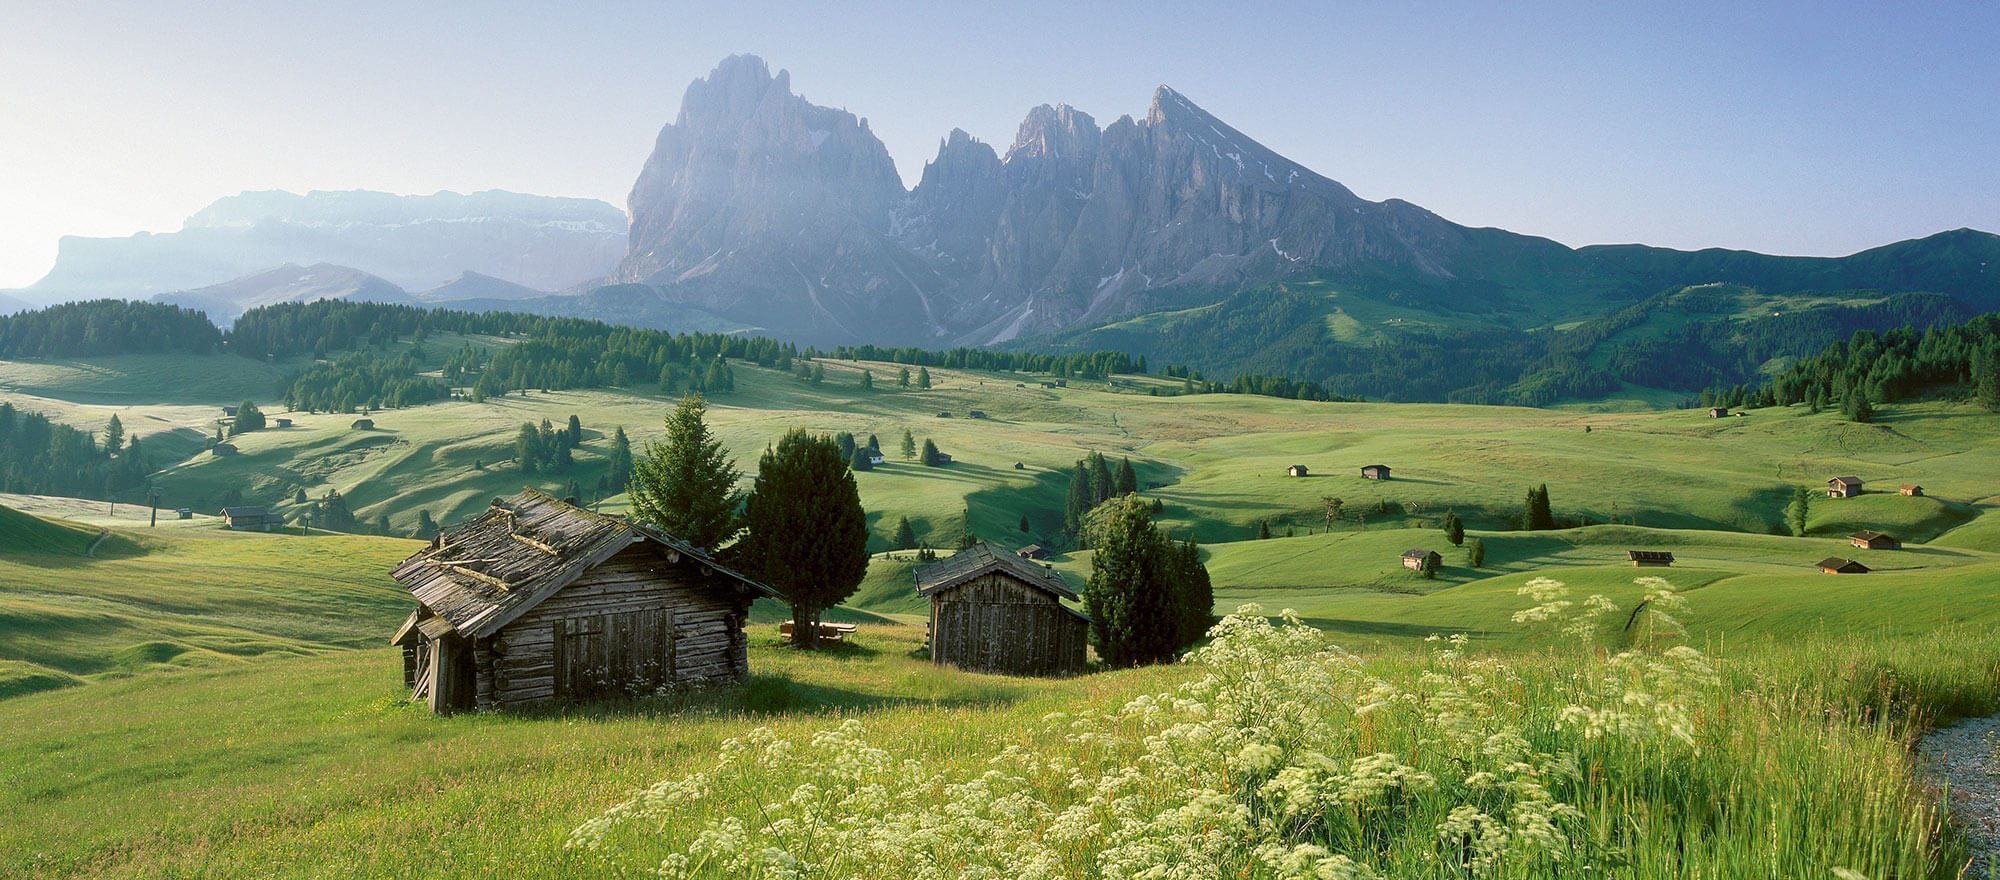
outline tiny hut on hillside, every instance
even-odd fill
[[[1407,569],[1419,571],[1423,570],[1427,564],[1434,565],[1441,563],[1441,557],[1437,552],[1426,549],[1408,549],[1401,557],[1401,564]]]
[[[237,447],[230,443],[219,443],[210,448],[209,452],[212,456],[219,457],[224,457],[236,455],[240,452]]]
[[[1819,562],[1817,567],[1824,573],[1833,574],[1869,573],[1870,569],[1858,561],[1853,561],[1838,557],[1830,557]]]
[[[1301,464],[1294,464],[1287,467],[1287,475],[1290,477],[1306,477],[1310,474],[1308,466]]]
[[[1015,551],[1016,555],[1021,558],[1031,560],[1041,560],[1047,558],[1050,554],[1047,549],[1037,544],[1030,544]]]
[[[1828,480],[1828,496],[1832,498],[1841,498],[1859,496],[1862,492],[1863,483],[1860,478],[1852,476],[1840,476]]]
[[[1925,495],[1923,486],[1915,484],[1905,484],[1899,487],[1899,493],[1904,496],[1917,497],[1921,497]]]
[[[1892,550],[1901,549],[1900,540],[1892,536],[1873,530],[1865,530],[1849,535],[1852,546],[1863,549],[1884,550]]]
[[[292,426],[292,419],[288,418],[281,417],[273,419],[275,428],[288,428]]]
[[[1673,553],[1669,551],[1635,550],[1627,550],[1627,555],[1634,567],[1671,567],[1675,560]]]
[[[371,418],[360,418],[355,420],[351,424],[351,428],[358,430],[373,430],[376,426]]]
[[[1361,468],[1361,473],[1364,478],[1375,480],[1390,480],[1390,466],[1378,464],[1372,464]]]
[[[933,663],[954,665],[967,670],[1017,675],[1070,675],[1080,672],[1085,665],[1089,618],[1062,603],[1078,598],[1058,573],[983,541],[938,563],[913,572],[918,596],[930,599],[930,652]]]
[[[436,538],[429,547],[398,564],[392,575],[420,604],[390,641],[403,648],[405,684],[436,712],[608,695],[651,693],[668,684],[741,679],[748,669],[743,625],[752,601],[775,592],[724,566],[680,539],[613,517],[600,515],[528,488]]]
[[[264,506],[234,506],[222,508],[221,513],[225,527],[231,530],[269,532],[282,528],[284,520],[282,515],[272,513]]]
[[[1730,414],[1728,407],[1711,407],[1708,412],[1710,418],[1721,418],[1726,417]]]

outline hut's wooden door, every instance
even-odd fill
[[[428,701],[432,710],[441,714],[473,708],[476,687],[473,652],[468,641],[452,633],[432,641],[428,674]]]
[[[585,698],[617,694],[638,695],[649,693],[673,678],[675,655],[674,615],[672,609],[651,609],[571,618],[555,622],[556,648],[556,696],[568,698]]]

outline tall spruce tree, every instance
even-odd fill
[[[580,418],[575,414],[571,414],[568,418],[566,427],[563,432],[563,438],[564,445],[570,448],[574,448],[581,444],[582,436],[582,429]]]
[[[1121,495],[1131,494],[1138,491],[1136,472],[1128,457],[1121,457],[1121,461],[1113,475],[1113,489],[1116,494]]]
[[[1794,536],[1804,537],[1807,532],[1808,517],[1812,494],[1805,486],[1796,487],[1785,512],[1787,525]]]
[[[931,439],[927,437],[922,441],[921,463],[927,466],[937,466],[943,463],[940,455],[940,451]]]
[[[1082,459],[1074,464],[1068,483],[1064,514],[1064,530],[1081,546],[1088,514],[1095,505],[1090,484],[1090,476]]]
[[[910,460],[915,458],[918,450],[913,436],[907,428],[903,433],[900,445],[900,449],[901,457],[906,460]]]
[[[1448,541],[1455,546],[1462,545],[1464,540],[1464,527],[1462,522],[1455,511],[1448,511],[1444,519],[1442,528]]]
[[[1083,598],[1091,620],[1091,636],[1101,658],[1112,667],[1128,667],[1172,660],[1182,646],[1190,615],[1176,602],[1186,594],[1177,550],[1155,528],[1147,505],[1135,497],[1113,501],[1096,523],[1091,575]]]
[[[764,453],[745,510],[745,554],[764,581],[784,595],[793,608],[793,646],[810,650],[818,645],[818,623],[823,612],[855,593],[870,562],[867,550],[868,532],[853,473],[830,437],[813,437],[795,428]]]
[[[1092,491],[1095,503],[1101,503],[1115,496],[1115,482],[1107,462],[1103,455],[1094,451],[1087,456]]]
[[[1522,527],[1527,530],[1546,530],[1555,528],[1555,525],[1546,484],[1542,484],[1528,493],[1523,516]]]
[[[631,483],[635,463],[629,438],[621,425],[615,429],[606,480],[606,487],[609,494],[615,494],[626,491]]]
[[[117,414],[113,413],[110,417],[104,433],[104,440],[103,445],[106,453],[112,456],[116,456],[123,450],[125,442],[125,432],[122,423]]]
[[[1184,542],[1174,546],[1173,601],[1179,617],[1179,647],[1186,648],[1203,639],[1214,622],[1213,608],[1214,600],[1212,581],[1200,558],[1200,549],[1192,536]]]
[[[897,521],[892,541],[892,548],[898,550],[906,550],[916,548],[917,540],[912,525],[906,516],[900,516]]]
[[[743,495],[734,487],[740,475],[724,448],[705,424],[706,403],[702,395],[692,392],[684,396],[665,422],[666,438],[648,444],[643,458],[635,464],[631,489],[631,506],[637,518],[710,553],[739,533],[738,505]]]
[[[930,389],[932,386],[932,380],[927,368],[920,367],[916,379],[916,387],[920,389]]]

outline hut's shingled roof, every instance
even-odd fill
[[[776,596],[771,588],[726,567],[683,540],[610,516],[597,514],[527,488],[441,535],[431,546],[401,562],[391,575],[456,632],[475,637],[489,636],[581,575],[634,543],[651,540],[762,595]]]
[[[1004,572],[1034,587],[1065,599],[1076,600],[1078,596],[1060,575],[1044,566],[999,549],[989,543],[980,542],[943,560],[913,571],[918,596],[926,596],[961,585],[992,572]]]

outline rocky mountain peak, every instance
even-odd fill
[[[1090,115],[1065,104],[1052,105],[1044,104],[1031,109],[1018,130],[1014,143],[1008,152],[1008,162],[1020,157],[1065,159],[1086,158],[1096,153],[1102,131]]]

